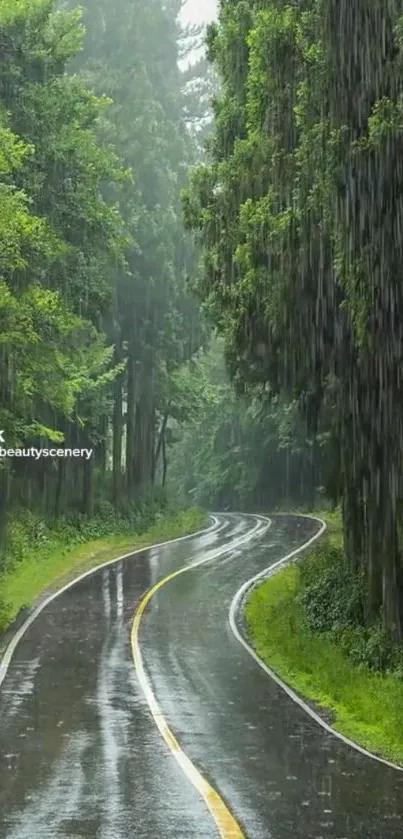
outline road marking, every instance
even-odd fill
[[[239,631],[236,621],[247,591],[255,587],[257,583],[267,579],[289,563],[288,562],[312,544],[322,535],[326,528],[325,522],[317,517],[304,514],[294,514],[278,513],[282,516],[287,515],[309,518],[319,523],[320,527],[317,533],[302,545],[244,583],[234,597],[229,610],[229,623],[232,631],[237,640],[247,651],[261,668],[292,700],[324,729],[347,745],[366,756],[400,772],[403,772],[403,766],[397,764],[368,751],[333,728],[328,724],[297,694],[285,683],[275,673],[260,657]]]
[[[162,712],[145,671],[139,641],[139,631],[142,617],[148,604],[157,591],[170,581],[183,574],[216,559],[220,556],[233,550],[240,545],[265,533],[271,525],[271,521],[264,516],[255,516],[258,520],[254,528],[246,535],[238,537],[224,547],[212,551],[204,558],[181,568],[165,577],[152,587],[142,599],[135,613],[132,627],[131,638],[132,651],[136,672],[140,685],[150,709],[154,722],[185,775],[202,797],[207,805],[218,828],[221,839],[247,839],[242,829],[218,793],[201,774],[183,750],[178,742]]]
[[[195,537],[207,535],[213,532],[218,533],[225,524],[219,527],[219,521],[216,516],[211,514],[212,524],[208,527],[187,535],[137,549],[126,554],[100,564],[85,572],[45,599],[42,603],[38,605],[16,633],[6,648],[3,656],[0,661],[0,688],[3,682],[10,664],[12,657],[19,642],[25,634],[27,630],[40,614],[52,601],[85,578],[104,568],[123,560],[151,549],[163,547],[167,545]]]

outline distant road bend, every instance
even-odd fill
[[[313,537],[318,529],[318,520],[297,516],[263,516],[225,513],[216,515],[210,528],[202,533],[147,550],[104,567],[85,577],[51,601],[28,627],[13,652],[0,666],[0,839],[218,839],[393,839],[403,834],[403,774],[367,758],[334,737],[303,712],[261,668],[235,638],[227,618],[232,600],[245,581]]]

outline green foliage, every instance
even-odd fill
[[[10,448],[39,448],[53,441],[69,448],[92,448],[92,459],[3,459],[0,465],[0,580],[20,574],[21,587],[12,603],[24,604],[24,584],[29,598],[51,571],[55,550],[59,558],[91,540],[106,539],[111,534],[142,534],[163,521],[166,529],[183,526],[155,482],[164,483],[167,469],[166,439],[168,419],[178,425],[197,416],[204,399],[203,388],[186,365],[206,339],[206,329],[187,287],[188,276],[196,267],[196,254],[180,217],[180,192],[186,182],[188,168],[201,150],[188,128],[182,75],[177,65],[182,35],[177,23],[178,2],[118,0],[117,4],[87,0],[82,8],[53,0],[1,0],[0,5],[0,337],[0,427]],[[0,623],[6,621],[9,607],[1,602]]]
[[[0,347],[0,364],[2,379],[0,411],[9,444],[20,443],[32,436],[62,441],[66,418],[75,423],[89,392],[103,388],[118,372],[110,366],[114,348],[106,346],[106,337],[99,329],[99,314],[111,293],[109,277],[111,262],[123,258],[123,225],[116,208],[107,204],[100,195],[100,184],[106,178],[122,179],[123,173],[114,152],[102,148],[97,138],[97,122],[106,105],[66,72],[66,62],[79,48],[83,33],[79,12],[55,11],[52,2],[1,4],[0,29],[4,55],[0,76],[1,135],[0,190],[2,197],[0,216],[0,316],[2,324]]]
[[[98,509],[96,517],[92,520],[79,515],[57,522],[45,521],[23,510],[8,521],[8,541],[3,547],[1,555],[3,570],[0,595],[0,634],[20,611],[51,587],[53,591],[79,574],[120,554],[199,530],[207,524],[205,512],[195,508],[180,510],[167,502],[159,493],[142,501],[142,505],[136,505],[117,516],[112,507],[108,509],[104,505]]]
[[[225,2],[221,0],[218,24],[209,29],[209,57],[221,76],[222,90],[214,105],[215,123],[207,164],[198,168],[184,197],[184,220],[201,248],[202,262],[195,288],[224,337],[229,370],[238,390],[253,394],[257,384],[266,385],[286,403],[298,403],[311,435],[328,434],[325,485],[336,502],[343,498],[346,554],[351,567],[360,566],[365,577],[366,619],[371,624],[382,602],[383,627],[399,645],[403,638],[402,546],[398,539],[403,481],[403,418],[401,394],[403,296],[401,279],[403,214],[401,157],[402,149],[402,2],[339,3],[334,0],[312,0],[291,4],[270,0]]]
[[[7,627],[10,621],[12,614],[12,607],[10,603],[3,598],[0,593],[0,633],[2,633]]]
[[[205,330],[200,320],[198,306],[187,291],[187,277],[195,268],[195,254],[189,236],[185,235],[180,214],[180,192],[186,182],[187,170],[198,151],[186,125],[187,115],[183,92],[183,80],[177,64],[182,33],[176,20],[177,6],[154,0],[145,6],[139,2],[118,1],[119,13],[105,0],[100,4],[87,0],[84,4],[85,37],[83,53],[75,59],[74,66],[99,95],[107,93],[113,102],[98,125],[105,144],[112,143],[132,176],[131,182],[107,184],[106,194],[115,196],[130,241],[125,250],[125,267],[117,274],[111,333],[118,357],[128,358],[127,369],[119,381],[114,396],[118,403],[127,397],[125,490],[130,494],[148,487],[159,477],[164,481],[167,467],[165,434],[168,417],[174,417],[178,422],[194,409],[196,395],[185,370],[181,369],[205,340]],[[118,495],[120,456],[117,444],[114,457],[115,491]]]
[[[185,284],[196,263],[194,249],[180,219],[180,190],[185,186],[188,166],[199,152],[187,126],[178,56],[181,33],[177,23],[178,4],[152,0],[151,4],[118,0],[119,13],[110,3],[87,0],[81,8],[59,8],[54,0],[5,0],[0,5],[0,39],[2,47],[0,89],[0,425],[10,446],[43,446],[48,440],[62,442],[68,447],[92,447],[95,453],[91,461],[3,461],[0,473],[0,535],[7,509],[22,503],[46,517],[64,517],[73,509],[93,518],[96,488],[102,484],[105,499],[117,509],[127,498],[128,506],[167,474],[165,427],[170,415],[180,422],[196,412],[200,398],[184,366],[204,341],[207,333]]]
[[[14,511],[8,522],[4,545],[0,554],[0,566],[3,572],[10,572],[14,566],[33,556],[38,549],[44,559],[58,546],[68,552],[72,546],[85,543],[95,539],[100,539],[110,534],[143,533],[152,526],[160,514],[169,515],[175,509],[170,506],[165,495],[157,490],[131,502],[123,503],[117,512],[112,504],[103,498],[94,509],[94,516],[90,518],[80,512],[71,512],[58,519],[42,519],[36,514],[28,510]]]
[[[403,664],[402,651],[391,644],[390,637],[383,627],[380,615],[368,626],[365,620],[365,581],[362,572],[353,573],[347,561],[342,546],[325,542],[298,563],[298,578],[297,601],[306,628],[315,635],[324,636],[344,654],[356,667],[365,668],[378,673],[390,672],[397,674],[401,673]]]
[[[273,576],[252,592],[246,607],[247,626],[253,643],[259,655],[284,681],[317,706],[318,710],[335,729],[366,748],[400,763],[403,759],[403,743],[401,721],[403,709],[403,684],[400,671],[380,675],[362,664],[358,667],[327,634],[313,633],[308,629],[302,607],[298,598],[299,584],[299,562]]]
[[[299,564],[299,568],[301,587],[299,601],[305,612],[308,629],[318,633],[332,633],[336,635],[344,630],[357,624],[364,625],[364,595],[363,580],[352,572],[342,549],[326,545],[319,547]]]
[[[401,679],[403,672],[403,657],[402,652],[391,645],[389,635],[382,626],[382,621],[378,620],[370,627],[358,626],[347,628],[338,635],[336,640],[340,648],[356,667],[365,668],[373,672],[394,674]]]
[[[183,381],[188,407],[194,405],[195,411],[187,410],[181,417],[186,421],[182,429],[173,429],[175,445],[171,453],[171,485],[185,498],[190,494],[195,501],[211,508],[229,507],[234,509],[270,506],[293,503],[312,503],[322,479],[320,468],[323,447],[321,441],[307,438],[296,405],[270,393],[263,393],[258,388],[245,399],[237,398],[227,378],[224,363],[222,341],[216,339],[207,353],[202,353],[191,365],[191,369]]]

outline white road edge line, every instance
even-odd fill
[[[247,651],[261,668],[288,696],[318,724],[329,733],[365,756],[396,770],[402,773],[403,767],[379,756],[367,750],[337,731],[329,725],[302,699],[288,685],[282,681],[272,669],[268,667],[248,642],[244,638],[237,627],[236,620],[242,607],[246,592],[250,589],[255,587],[257,583],[268,578],[281,569],[281,567],[287,565],[291,559],[306,549],[322,535],[326,528],[326,523],[320,518],[304,514],[290,513],[279,513],[278,515],[286,515],[304,517],[316,521],[320,524],[319,531],[305,543],[276,562],[251,578],[243,584],[236,594],[232,601],[229,612],[229,621],[230,627],[236,639]]]
[[[212,521],[211,525],[196,532],[134,550],[99,565],[82,574],[48,597],[38,606],[17,631],[5,650],[0,662],[0,688],[8,671],[8,669],[13,655],[18,644],[23,637],[27,630],[43,610],[47,606],[59,596],[85,578],[106,567],[115,564],[120,561],[150,549],[158,548],[194,537],[206,535],[216,530],[218,533],[225,525],[219,526],[219,520],[213,515],[208,516]]]

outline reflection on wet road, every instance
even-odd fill
[[[188,757],[222,796],[250,839],[398,839],[402,833],[403,774],[371,761],[322,730],[272,682],[234,638],[228,624],[228,610],[236,590],[248,578],[312,536],[318,524],[306,518],[273,516],[272,526],[262,538],[230,548],[231,543],[251,531],[257,522],[253,515],[219,515],[220,529],[128,558],[89,576],[50,603],[28,630],[16,649],[0,691],[0,839],[202,839],[217,839],[218,832],[208,808],[182,772],[155,725],[135,674],[130,643],[132,617],[143,594],[164,576],[228,544],[229,551],[167,583],[155,593],[141,621],[140,642],[146,672],[163,713]]]

